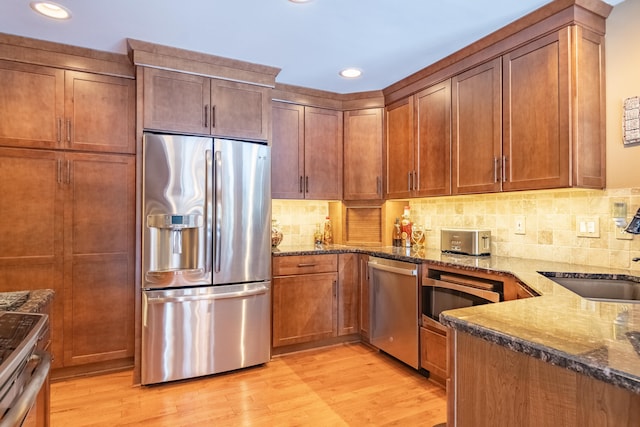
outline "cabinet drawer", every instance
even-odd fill
[[[442,379],[448,379],[447,358],[447,336],[425,328],[420,327],[421,351],[421,366]]]
[[[331,272],[337,271],[337,254],[327,254],[325,255],[307,255],[293,256],[277,257],[273,258],[273,276],[281,276],[305,274]]]

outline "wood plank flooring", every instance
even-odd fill
[[[362,344],[345,344],[337,346],[276,357],[266,365],[194,380],[183,381],[148,387],[133,386],[131,371],[61,381],[51,384],[51,422],[53,427],[98,426],[364,426],[432,426],[446,421],[446,396],[443,390],[401,363]]]

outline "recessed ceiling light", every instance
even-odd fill
[[[69,19],[71,16],[71,12],[66,8],[56,3],[46,1],[34,1],[30,3],[30,7],[35,11],[47,17],[55,19],[62,20]]]
[[[295,3],[308,3],[314,0],[289,0],[290,2]]]
[[[354,68],[346,68],[339,72],[339,75],[345,78],[356,78],[361,76],[362,72],[361,70]]]

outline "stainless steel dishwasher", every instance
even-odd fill
[[[371,325],[370,338],[371,344],[416,369],[419,367],[419,300],[418,296],[419,284],[418,268],[416,264],[380,258],[371,257],[368,264],[370,281],[370,321]]]

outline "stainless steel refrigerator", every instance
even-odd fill
[[[142,334],[141,384],[159,383],[228,371],[264,363],[270,359],[270,279],[271,275],[270,232],[270,147],[258,143],[201,137],[145,133],[143,140]]]

